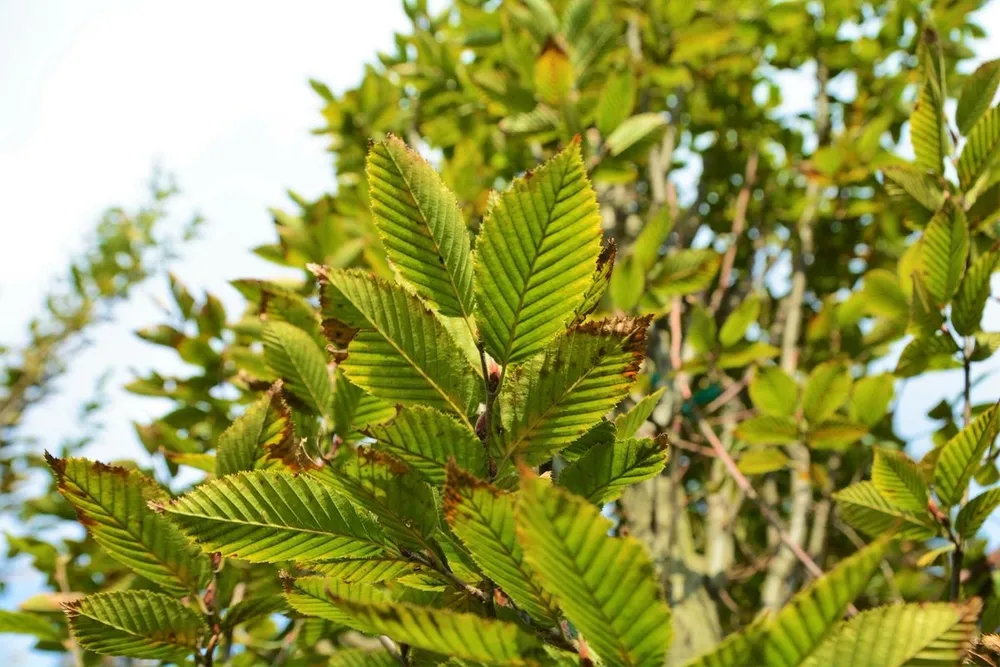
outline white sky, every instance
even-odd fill
[[[121,0],[0,0],[0,342],[21,341],[25,322],[37,309],[41,296],[108,204],[140,204],[154,163],[175,174],[184,193],[172,209],[185,214],[198,209],[207,219],[203,239],[187,249],[175,270],[192,288],[209,288],[234,306],[240,302],[226,280],[275,271],[248,252],[249,247],[274,240],[267,207],[286,206],[285,187],[315,197],[333,184],[323,140],[307,133],[320,122],[318,98],[306,83],[312,76],[339,90],[356,82],[377,49],[390,49],[392,32],[408,26],[398,0],[298,0],[276,3]],[[113,386],[129,380],[131,369],[168,368],[174,357],[135,339],[131,330],[160,320],[153,296],[163,294],[162,285],[152,285],[119,311],[119,321],[96,332],[97,344],[74,360],[73,372],[60,384],[62,393],[31,417],[27,426],[50,448],[72,433],[77,406],[106,368],[114,370]],[[108,428],[90,455],[110,459],[135,455],[137,447],[129,421],[146,419],[163,411],[155,401],[133,397],[111,387],[112,406],[103,416]],[[956,377],[939,376],[907,387],[905,409],[915,420],[899,426],[916,438],[930,427],[919,416],[945,392],[957,390]],[[25,576],[0,598],[1,607],[11,608],[37,583]],[[40,664],[24,647],[5,635],[3,647],[15,664]],[[980,21],[986,27],[1000,25],[1000,2],[993,2]],[[1000,57],[1000,39],[993,38],[978,47],[983,59]],[[999,390],[984,385],[977,390],[979,400],[995,396]],[[12,526],[0,516],[0,531]]]

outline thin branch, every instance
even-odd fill
[[[948,529],[949,535],[955,547],[951,557],[951,572],[949,590],[949,598],[953,601],[959,600],[961,596],[961,576],[964,560],[964,543],[962,537],[956,534],[949,524]],[[962,352],[963,358],[963,413],[964,425],[968,426],[972,420],[971,390],[972,386],[971,373],[971,356],[974,350],[975,340],[966,336]],[[965,507],[968,495],[968,488],[965,488],[959,507]]]
[[[68,577],[66,568],[68,557],[60,555],[57,559],[54,574],[54,578],[59,588],[62,593],[68,593],[72,592],[68,581]],[[85,663],[82,651],[78,643],[71,632],[67,638],[65,645],[72,656],[74,667],[84,667]]]
[[[379,641],[386,650],[402,667],[408,667],[409,661],[400,648],[391,638],[386,635],[380,635],[378,638]]]
[[[745,169],[743,184],[737,198],[736,209],[732,225],[730,244],[723,258],[718,285],[712,294],[708,308],[710,313],[716,313],[721,305],[724,297],[729,288],[729,283],[738,247],[738,242],[744,228],[751,191],[755,180],[758,162],[758,155],[755,150],[748,158]]]

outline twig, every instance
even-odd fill
[[[399,646],[389,637],[385,635],[381,635],[377,638],[389,654],[403,667],[408,667],[409,663],[408,658],[403,653]]]
[[[962,537],[954,532],[951,526],[947,525],[948,533],[955,547],[951,557],[951,571],[949,591],[949,600],[956,601],[960,599],[961,589],[961,576],[964,560],[964,545]],[[962,352],[963,356],[963,415],[964,423],[966,427],[972,422],[972,414],[971,391],[972,386],[971,375],[971,355],[974,350],[974,339],[966,336]],[[968,488],[966,488],[960,502],[960,507],[965,507],[968,495]]]
[[[492,434],[492,415],[496,399],[505,376],[506,367],[502,372],[495,385],[492,381],[486,356],[485,347],[481,344],[478,346],[486,396],[485,412],[483,416],[483,428],[481,433],[477,433],[485,449],[488,463],[488,471],[491,481],[497,476],[497,467],[489,448],[490,438]]]
[[[463,581],[459,578],[445,565],[438,564],[433,560],[427,558],[416,552],[408,551],[404,554],[411,560],[426,567],[431,569],[442,576],[459,589],[471,595],[482,602],[486,602],[486,594],[477,588]]]
[[[281,647],[272,659],[271,664],[272,667],[278,667],[284,664],[292,654],[297,636],[300,631],[304,621],[303,619],[297,619],[287,627],[287,634],[283,637]]]
[[[54,574],[54,578],[59,588],[62,593],[71,593],[71,588],[69,585],[66,567],[68,559],[65,555],[57,558]],[[71,655],[75,667],[84,667],[85,663],[82,651],[78,643],[72,633],[70,632],[65,644]]]
[[[743,183],[737,198],[736,209],[732,225],[730,244],[723,258],[718,285],[712,294],[708,308],[709,312],[713,314],[717,312],[729,287],[729,282],[738,247],[738,242],[745,226],[746,216],[750,195],[756,176],[758,157],[757,151],[753,151],[750,155],[746,164]]]

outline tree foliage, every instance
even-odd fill
[[[277,241],[254,252],[300,273],[297,281],[236,280],[248,308],[236,317],[172,281],[177,322],[142,332],[151,343],[171,348],[195,369],[186,377],[139,376],[131,391],[172,401],[172,411],[136,431],[158,466],[104,465],[62,452],[48,457],[54,488],[22,511],[28,525],[76,516],[88,531],[84,541],[11,538],[10,554],[28,554],[57,590],[0,617],[0,631],[33,634],[43,649],[72,651],[80,665],[110,655],[202,664],[873,665],[996,663],[1000,601],[981,528],[997,506],[998,406],[972,402],[972,382],[1000,343],[982,324],[1000,251],[1000,126],[995,62],[960,75],[979,29],[960,8],[922,14],[916,3],[597,3],[558,0],[460,1],[437,15],[418,0],[404,5],[413,25],[354,88],[337,95],[316,81],[337,176],[337,192],[275,214]],[[927,452],[906,446],[894,397],[903,381],[958,370],[965,390],[929,412],[940,425]],[[780,74],[815,78],[815,100],[798,118],[782,113]]]

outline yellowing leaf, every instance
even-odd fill
[[[566,52],[556,39],[548,38],[534,64],[534,83],[536,94],[543,102],[557,107],[563,105],[573,87],[575,76],[572,62]]]

